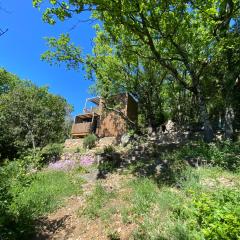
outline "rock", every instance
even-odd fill
[[[67,148],[79,148],[77,147],[82,148],[83,146],[83,138],[79,139],[67,139],[64,144],[64,147]]]
[[[151,138],[150,136],[148,140],[151,141],[156,141],[157,139],[157,137],[156,136],[152,136]]]
[[[100,138],[98,142],[97,146],[101,148],[112,145],[116,145],[117,142],[116,137],[103,137],[105,138]]]
[[[165,126],[166,126],[166,130],[169,132],[173,132],[177,129],[175,129],[175,125],[173,121],[169,120],[168,120]]]
[[[164,165],[165,164],[168,164],[168,160],[163,160]]]
[[[161,169],[164,167],[160,164],[158,164],[155,168],[156,173],[158,176],[161,172]]]
[[[128,134],[124,134],[123,136],[122,134],[121,141],[122,146],[126,146],[129,142],[130,144],[130,136]]]
[[[152,127],[148,127],[147,129],[147,133],[150,135],[151,133],[152,135],[153,129]]]

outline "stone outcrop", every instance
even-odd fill
[[[105,138],[100,138],[97,143],[97,145],[96,143],[97,147],[101,148],[112,145],[116,145],[117,144],[116,137],[103,137]]]
[[[67,139],[64,144],[64,147],[67,148],[79,148],[77,147],[82,148],[83,146],[83,138],[79,138],[81,139]]]

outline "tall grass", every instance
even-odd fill
[[[86,206],[82,211],[81,208],[79,214],[81,215],[82,214],[87,216],[92,219],[94,219],[101,216],[103,207],[106,205],[109,200],[115,196],[115,193],[111,191],[107,191],[99,182],[91,194],[87,199],[87,204]]]
[[[10,181],[12,183],[8,191],[10,200],[4,213],[5,217],[3,218],[4,222],[0,222],[0,239],[29,239],[35,230],[36,220],[48,213],[51,212],[64,203],[65,198],[81,192],[81,181],[75,181],[72,175],[65,172],[57,171],[44,171],[30,175],[29,184],[22,185],[16,178],[14,175]],[[28,179],[27,173],[24,178]]]
[[[215,168],[205,167],[206,168],[192,169],[188,168],[183,174],[185,178],[180,179],[180,188],[178,189],[167,186],[158,189],[157,184],[147,179],[136,180],[132,183],[132,192],[129,200],[133,206],[128,213],[141,217],[133,218],[138,227],[133,234],[134,239],[139,240],[156,240],[163,239],[167,240],[204,239],[239,239],[240,227],[240,210],[239,206],[240,196],[240,189],[230,186],[219,185],[217,181],[214,186],[209,187],[202,184],[202,180],[206,177],[214,179],[225,176],[235,179],[236,186],[239,179],[238,174],[234,174],[221,170],[221,175],[219,169]],[[211,177],[211,170],[213,173]]]

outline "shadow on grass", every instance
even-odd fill
[[[146,147],[142,146],[135,146],[130,150],[124,154],[120,154],[115,151],[101,154],[98,168],[99,172],[99,178],[106,178],[107,174],[112,173],[117,171],[122,173],[125,171],[129,172],[138,177],[147,177],[152,179],[159,184],[172,184],[176,183],[177,179],[183,168],[187,165],[185,161],[179,161],[172,158],[167,157],[173,153],[183,145],[177,144],[172,144],[158,145],[154,143]]]
[[[66,223],[70,216],[68,215],[56,220],[50,220],[46,217],[35,218],[30,214],[29,213],[28,209],[25,209],[19,214],[17,218],[9,215],[9,216],[6,215],[4,227],[4,229],[1,229],[0,236],[0,240],[27,240],[31,239],[36,240],[41,240],[50,239],[52,235],[53,234],[58,230],[66,227]],[[65,234],[67,235],[71,233],[70,232]]]
[[[60,229],[65,228],[66,230],[66,224],[67,220],[71,217],[69,215],[65,215],[65,216],[59,219],[55,220],[50,220],[45,217],[41,218],[35,222],[35,233],[33,238],[32,236],[32,240],[42,240],[51,239],[52,235],[58,231]],[[70,233],[71,235],[71,230],[67,230],[70,232],[66,232],[66,237],[68,237]]]

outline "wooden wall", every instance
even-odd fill
[[[111,111],[104,109],[104,103],[101,99],[99,108],[100,106],[101,113],[99,121],[99,127],[98,132],[97,134],[101,137],[113,137],[111,136],[118,137],[120,136],[126,132],[126,125],[125,121],[120,115],[113,111]],[[123,106],[122,112],[126,115],[126,107],[127,99],[125,94],[123,94],[116,97],[114,97],[114,100],[119,102],[123,104],[124,108]]]
[[[127,125],[126,120],[117,113],[113,111],[108,111],[104,110],[103,103],[104,102],[100,102],[101,115],[99,121],[97,132],[98,137],[109,137],[113,136],[115,137],[119,137],[125,133],[127,129]],[[135,121],[137,120],[137,104],[133,98],[129,95],[125,94],[122,94],[114,98],[116,99],[123,104],[123,109],[121,110],[124,114],[124,115],[128,116],[130,120]]]

